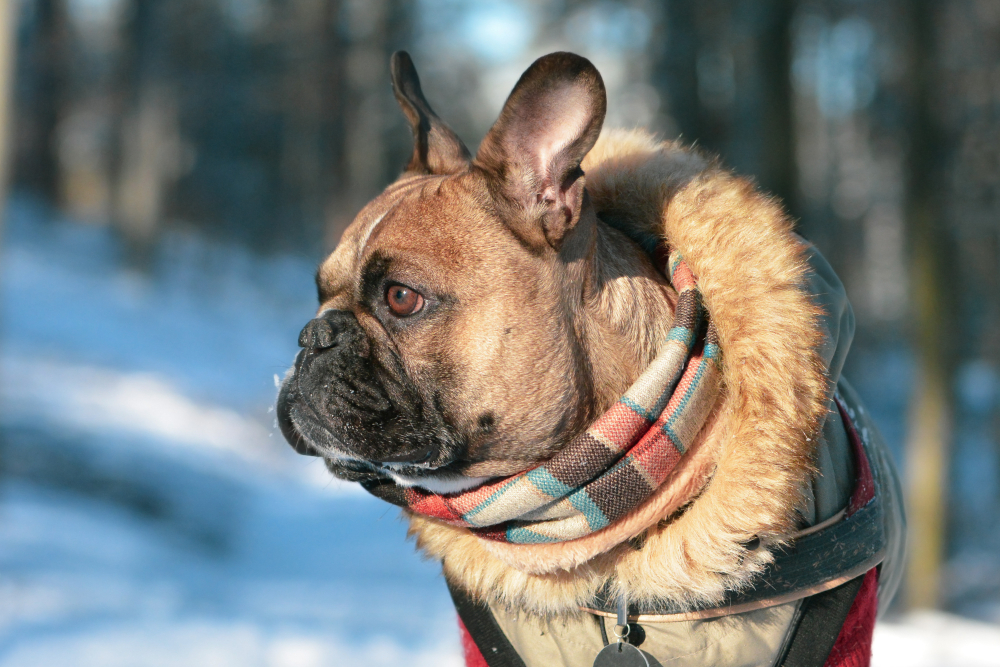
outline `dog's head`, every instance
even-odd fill
[[[279,393],[278,414],[283,434],[298,451],[325,457],[333,473],[358,480],[375,469],[402,482],[441,491],[465,487],[477,478],[511,474],[547,457],[588,425],[600,403],[580,316],[588,290],[589,268],[596,241],[596,216],[586,196],[581,161],[597,140],[607,107],[602,77],[587,59],[564,52],[539,58],[521,77],[475,157],[428,106],[409,56],[397,52],[391,66],[394,92],[412,127],[416,147],[403,175],[361,211],[317,273],[320,309],[299,335],[301,350]]]

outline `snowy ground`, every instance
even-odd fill
[[[351,486],[331,480],[317,460],[295,455],[273,431],[274,375],[282,373],[295,350],[296,331],[313,310],[312,262],[294,259],[260,260],[238,250],[179,236],[169,238],[150,276],[124,270],[114,241],[105,230],[39,220],[42,213],[24,201],[12,207],[1,259],[3,332],[0,419],[3,429],[0,487],[0,666],[39,665],[269,665],[458,665],[460,661],[454,613],[436,567],[416,555],[395,510]]]
[[[1000,663],[1000,627],[941,612],[918,612],[892,621],[881,621],[876,625],[873,649],[872,667],[997,667]]]
[[[3,347],[0,358],[0,666],[247,666],[394,665],[447,667],[461,664],[453,611],[436,567],[415,555],[395,510],[350,485],[331,481],[317,461],[294,455],[274,431],[270,409],[274,380],[294,354],[296,334],[312,310],[311,259],[258,259],[244,252],[176,234],[166,240],[149,275],[127,271],[107,230],[44,220],[40,210],[21,200],[11,207],[0,260]],[[945,615],[921,615],[878,627],[874,663],[879,667],[971,667],[1000,664],[1000,628]]]

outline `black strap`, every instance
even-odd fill
[[[794,630],[786,644],[782,658],[776,664],[780,667],[823,667],[847,618],[852,605],[863,582],[865,575],[861,575],[837,587],[804,599],[797,613],[798,618],[793,622]]]
[[[479,649],[489,667],[526,667],[523,661],[514,649],[498,624],[489,608],[486,604],[476,602],[464,591],[448,582],[448,588],[457,612],[470,636]]]
[[[775,664],[781,667],[822,667],[829,656],[863,582],[864,574],[839,586],[804,599],[792,623],[793,629],[785,643],[781,657]],[[479,649],[489,667],[526,667],[496,621],[488,606],[474,601],[467,593],[448,582],[449,591],[459,616],[472,639]]]

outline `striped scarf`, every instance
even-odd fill
[[[569,541],[596,532],[621,518],[644,502],[666,479],[692,443],[712,409],[720,388],[720,354],[715,328],[708,320],[693,274],[677,253],[670,253],[669,262],[671,282],[679,294],[674,321],[654,361],[611,408],[551,459],[532,469],[465,491],[444,495],[380,480],[364,484],[369,492],[413,512],[472,530],[478,537],[512,544],[533,544]]]

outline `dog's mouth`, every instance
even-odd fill
[[[378,471],[384,476],[392,478],[398,485],[408,487],[419,487],[432,492],[444,494],[459,492],[476,487],[492,479],[491,477],[469,477],[449,469],[449,466],[437,468],[423,468],[412,466],[403,466],[391,464],[379,464]]]
[[[329,471],[338,477],[352,481],[362,481],[388,477],[401,486],[422,488],[435,493],[452,493],[476,487],[488,481],[491,477],[469,477],[455,470],[457,461],[404,463],[397,462],[371,461],[351,455],[346,447],[328,431],[316,434],[313,427],[307,427],[309,432],[322,436],[318,438],[305,436],[291,414],[291,409],[278,409],[278,421],[281,432],[292,447],[300,454],[323,458]]]
[[[464,448],[453,429],[442,428],[440,424],[419,424],[413,419],[385,420],[389,423],[358,424],[349,422],[351,411],[333,412],[324,409],[322,396],[310,395],[300,381],[303,370],[303,350],[281,385],[276,407],[277,423],[287,442],[299,454],[321,457],[335,476],[354,481],[389,477],[402,486],[417,486],[434,492],[447,493],[464,490],[481,484],[489,478],[468,476],[461,473],[460,455]],[[372,448],[373,432],[378,432],[381,447]],[[397,439],[392,436],[396,433],[406,436]]]

